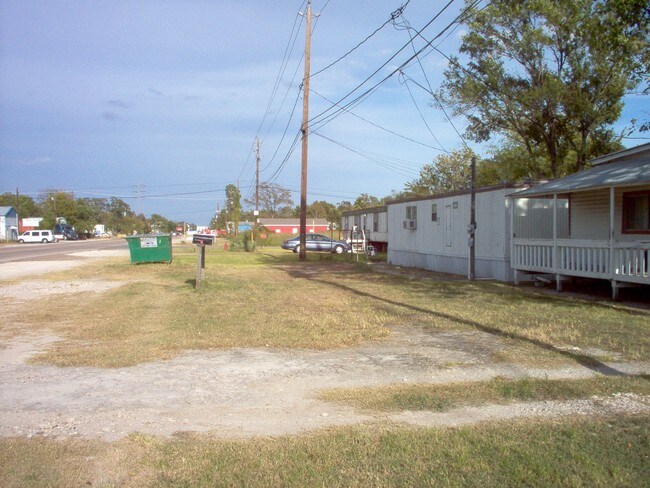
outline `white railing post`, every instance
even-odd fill
[[[615,278],[616,278],[615,259],[615,244],[614,240],[615,236],[615,188],[610,186],[610,198],[609,231],[610,267],[609,273],[612,286],[612,297],[615,301],[617,299],[618,291]]]
[[[557,260],[558,256],[557,239],[557,194],[553,194],[553,234],[552,269],[555,274],[556,282],[556,290],[561,292],[561,277],[559,273],[559,269]]]

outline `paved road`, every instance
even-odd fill
[[[0,246],[0,263],[9,263],[13,262],[53,260],[57,261],[71,259],[79,259],[69,255],[73,253],[88,251],[119,250],[128,250],[126,239],[116,238],[109,239],[91,239],[83,241],[62,241],[55,243],[48,243],[20,244]]]

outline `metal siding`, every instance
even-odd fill
[[[570,209],[571,215],[571,239],[609,239],[609,189],[595,191],[575,193],[571,195]]]
[[[470,194],[466,194],[418,201],[393,204],[388,205],[389,263],[402,266],[415,267],[456,274],[465,275],[468,269],[468,257],[469,253],[467,228],[470,215]],[[506,202],[505,191],[502,189],[494,191],[477,193],[477,276],[509,281],[512,277],[508,261],[509,251],[508,229],[509,221],[509,212]],[[417,205],[417,230],[404,230],[402,223],[406,218],[406,206]],[[447,237],[445,224],[449,211],[451,219],[452,247],[446,246]],[[431,203],[438,204],[438,219],[435,223],[431,219]],[[455,201],[458,208],[453,208]]]

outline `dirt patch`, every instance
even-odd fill
[[[617,396],[569,402],[550,402],[465,408],[442,414],[405,412],[393,415],[358,412],[351,407],[323,402],[316,396],[321,389],[388,385],[400,383],[424,384],[487,380],[496,377],[584,378],[598,373],[598,368],[575,366],[559,369],[540,369],[493,362],[491,358],[508,347],[506,341],[480,331],[438,332],[415,326],[395,327],[387,339],[352,349],[329,351],[238,349],[224,351],[190,351],[174,359],[125,368],[105,369],[83,367],[65,368],[28,364],[29,359],[50,347],[58,338],[50,334],[13,337],[0,352],[0,436],[80,436],[114,440],[136,431],[165,437],[180,431],[206,432],[219,437],[269,436],[300,433],[324,427],[350,425],[365,422],[394,422],[418,425],[452,425],[498,419],[620,412],[650,412],[650,398],[635,396]],[[32,281],[0,287],[0,296],[14,312],[26,302],[54,294],[87,292],[100,293],[122,284],[98,280],[63,282]],[[610,372],[637,374],[650,372],[650,363],[614,363],[603,366]]]
[[[11,298],[16,300],[25,301],[33,300],[48,296],[87,292],[94,293],[102,293],[109,290],[123,285],[125,283],[99,280],[87,281],[71,281],[61,282],[41,281],[35,280],[16,284],[0,286],[0,298]]]
[[[360,413],[349,407],[323,402],[316,398],[318,390],[337,387],[379,386],[400,383],[440,383],[485,380],[500,376],[511,378],[523,377],[580,378],[595,374],[590,369],[575,367],[558,370],[529,369],[510,365],[485,363],[483,355],[494,340],[477,334],[430,334],[416,328],[406,328],[395,333],[389,340],[356,349],[330,352],[245,349],[215,352],[195,351],[171,360],[118,369],[66,368],[28,365],[23,362],[56,339],[51,337],[16,337],[0,357],[0,384],[3,392],[0,401],[0,436],[84,436],[114,440],[135,431],[166,436],[182,431],[204,432],[221,437],[240,437],[296,434],[318,428],[381,421],[407,422],[416,425],[446,425],[525,416],[549,416],[617,411],[650,411],[650,399],[641,397],[615,400],[593,399],[583,402],[548,402],[532,405],[490,406],[471,409],[465,408],[443,414],[408,412],[389,416]],[[478,354],[470,346],[464,354],[470,365],[450,368],[444,366],[452,358],[458,358],[461,343],[481,343]],[[648,371],[648,365],[614,364],[621,372],[638,373]]]

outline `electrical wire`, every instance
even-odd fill
[[[408,161],[391,158],[359,149],[335,140],[317,132],[313,132],[313,134],[373,162],[386,169],[411,176],[412,175],[418,175],[421,164]]]
[[[438,147],[427,144],[416,140],[409,137],[386,128],[363,117],[347,109],[344,109],[345,112],[362,121],[379,129],[403,139],[417,144],[426,147],[440,151],[445,151],[442,147]],[[331,104],[335,104],[336,103],[321,94],[312,89],[310,89],[311,92],[318,96],[326,101]]]
[[[342,112],[360,102],[367,97],[382,84],[414,59],[416,55],[410,57],[398,67],[394,69],[386,76],[370,88],[349,102],[344,105],[340,105],[356,92],[401,53],[405,49],[410,45],[410,41],[403,46],[369,76],[332,106],[310,119],[310,125],[319,124],[319,128],[340,116]],[[455,0],[450,0],[427,24],[418,31],[418,36],[431,25]],[[425,50],[435,40],[441,36],[452,26],[458,21],[459,15],[429,42],[417,54]]]
[[[400,16],[409,4],[411,0],[407,0],[407,2],[399,7],[398,9],[391,13],[391,17],[355,46],[348,51],[330,64],[310,75],[310,78],[314,77],[332,67],[344,59],[351,54],[368,41],[375,35],[382,30],[385,26],[394,21],[395,18]]]

